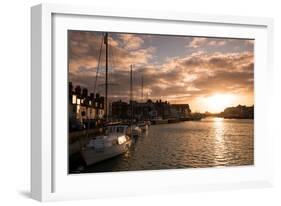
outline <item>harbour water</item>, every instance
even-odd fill
[[[148,132],[144,133],[142,137],[139,137],[127,153],[87,167],[83,165],[83,161],[79,158],[74,161],[70,160],[70,173],[108,172],[119,171],[153,170],[158,169],[193,168],[200,168],[220,166],[229,166],[254,165],[254,124],[253,120],[247,119],[234,119],[212,118],[206,118],[199,121],[189,121],[170,124],[153,125],[149,127]]]

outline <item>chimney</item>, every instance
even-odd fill
[[[82,93],[82,94],[85,99],[88,95],[88,90],[85,88],[83,88]]]
[[[94,100],[95,95],[93,94],[95,93],[90,93],[90,99],[93,100]]]
[[[69,82],[69,91],[68,91],[70,95],[72,93],[73,89],[73,87],[72,82]]]
[[[81,88],[78,84],[75,88],[75,91],[76,95],[79,95],[77,96],[81,95]]]

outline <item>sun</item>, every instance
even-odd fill
[[[227,107],[233,106],[232,105],[235,98],[235,96],[231,94],[214,94],[206,98],[206,104],[207,110],[214,113],[221,112]]]

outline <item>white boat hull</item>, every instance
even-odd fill
[[[129,148],[131,146],[132,140],[129,140],[122,144],[109,147],[103,149],[97,150],[91,147],[84,148],[81,152],[82,155],[84,160],[87,165],[91,165],[102,161],[108,159],[122,154],[126,152]]]

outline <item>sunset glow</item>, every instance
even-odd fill
[[[108,95],[109,102],[122,100],[128,103],[130,90],[130,65],[133,64],[133,98],[138,101],[143,97],[145,101],[149,99],[153,101],[160,100],[167,101],[172,104],[189,104],[192,111],[201,112],[220,112],[229,106],[245,105],[250,106],[254,104],[253,92],[254,70],[254,63],[253,40],[243,39],[218,38],[179,36],[135,34],[115,33],[109,33],[109,84],[110,90]],[[97,32],[71,31],[69,45],[69,80],[75,85],[80,85],[98,93],[104,96],[105,62],[105,50],[103,46],[102,53],[99,64],[99,49],[101,44],[103,32]],[[99,65],[99,75],[95,85],[95,77],[98,66]],[[143,76],[143,91],[142,93],[141,79]]]
[[[235,98],[235,96],[230,94],[215,94],[211,96],[206,98],[206,106],[209,110],[211,112],[219,112],[223,111],[226,107],[231,106],[232,106]]]

